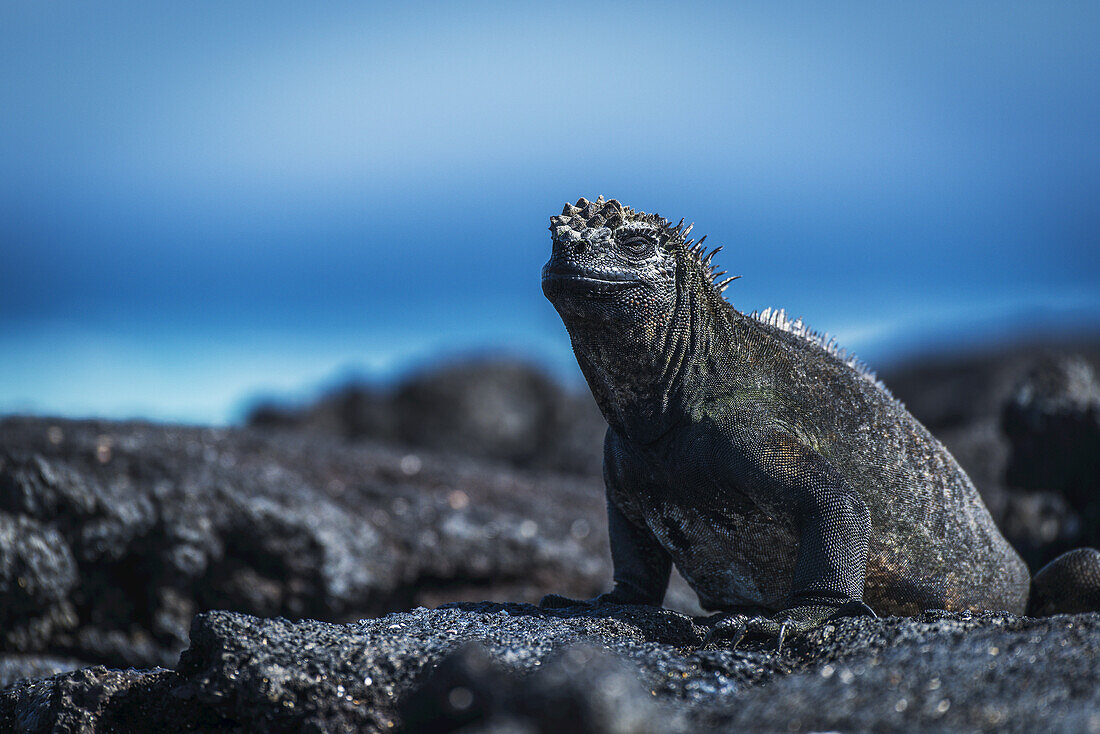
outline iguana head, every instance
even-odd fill
[[[602,196],[593,202],[581,197],[575,205],[566,204],[561,215],[552,217],[553,253],[541,272],[543,291],[568,324],[576,320],[657,325],[667,323],[681,290],[696,289],[700,295],[721,299],[720,293],[727,283],[715,284],[709,255],[703,255],[700,242],[694,246],[686,237],[691,227],[673,226],[664,218],[625,207],[615,200],[605,201]]]
[[[691,361],[706,360],[710,342],[706,325],[736,314],[720,294],[729,281],[716,283],[709,255],[687,238],[691,227],[672,226],[661,216],[636,211],[600,197],[595,202],[580,198],[575,205],[566,204],[561,215],[552,217],[553,253],[541,272],[544,293],[562,316],[579,363],[599,407],[611,425],[638,437],[663,430],[668,409],[680,399],[672,394],[686,383],[675,377]]]
[[[566,204],[561,215],[552,218],[553,252],[542,272],[543,292],[566,320],[575,319],[605,321],[636,320],[656,316],[670,309],[675,298],[674,283],[675,263],[668,246],[667,221],[653,215],[646,215],[624,207],[617,200],[605,201],[600,197],[595,202],[580,198],[575,205]]]

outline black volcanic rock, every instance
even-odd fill
[[[605,648],[588,643],[573,643],[553,652],[527,676],[519,676],[500,663],[484,645],[472,642],[445,657],[418,688],[400,701],[399,715],[406,730],[432,732],[493,730],[597,733],[613,731],[644,731],[659,722],[671,725],[669,713],[644,686],[634,667]]]
[[[450,600],[491,597],[533,601],[552,589],[589,597],[603,589],[609,577],[602,490],[596,482],[553,476],[536,478],[467,459],[408,453],[372,444],[351,446],[327,437],[109,423],[14,419],[0,421],[0,652],[33,652],[113,665],[173,665],[186,643],[188,625],[195,612],[222,607],[256,614],[339,620]]]
[[[1100,385],[1093,366],[1079,355],[1057,355],[1039,360],[1021,379],[1003,410],[1002,425],[1010,447],[1003,476],[1007,485],[1027,491],[1026,499],[1016,501],[1003,518],[1006,526],[1026,529],[1017,540],[1022,552],[1036,556],[1040,564],[1063,552],[1082,546],[1100,546]]]
[[[480,359],[447,364],[410,375],[387,392],[362,383],[349,383],[327,394],[314,405],[297,409],[271,401],[260,404],[249,413],[248,424],[255,427],[318,431],[357,440],[371,439],[442,452],[494,459],[521,468],[598,476],[601,470],[602,440],[606,425],[589,393],[570,392],[540,369],[524,362],[506,359]]]
[[[88,663],[74,659],[40,654],[0,654],[0,688],[4,687],[23,678],[42,678],[77,669],[88,667]]]
[[[19,723],[26,732],[44,732],[60,725],[91,732],[170,728],[203,731],[299,732],[466,731],[692,732],[697,731],[1087,731],[1100,724],[1100,613],[1032,619],[1000,614],[964,615],[931,612],[912,619],[851,618],[819,628],[778,653],[764,645],[743,644],[742,649],[700,648],[706,621],[651,607],[603,607],[546,611],[528,605],[466,604],[431,610],[421,609],[346,625],[253,617],[219,611],[198,616],[191,630],[191,643],[176,671],[116,671],[94,668],[14,685],[0,692],[0,722]]]
[[[1018,386],[1003,412],[1003,428],[1012,448],[1006,472],[1006,481],[1013,486],[1035,490],[1053,490],[1067,497],[1071,504],[1080,509],[1100,499],[1100,384],[1092,366],[1077,354],[1042,359],[1028,373]]]
[[[29,517],[13,516],[0,512],[0,644],[5,650],[40,650],[56,630],[73,628],[77,622],[69,597],[77,581],[76,564],[68,546],[59,532]]]

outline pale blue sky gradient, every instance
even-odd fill
[[[565,333],[538,288],[538,269],[548,254],[547,218],[567,199],[604,194],[675,219],[686,217],[724,249],[722,267],[744,276],[727,294],[743,310],[780,305],[880,363],[921,341],[963,340],[975,326],[1002,337],[1025,329],[1092,328],[1100,324],[1100,54],[1096,3],[724,4],[328,3],[319,8],[286,3],[96,4],[26,3],[4,4],[0,20],[0,410],[224,422],[256,391],[298,391],[352,370],[383,377],[441,354],[505,347],[572,375]]]

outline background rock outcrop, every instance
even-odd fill
[[[230,609],[259,615],[340,620],[458,599],[497,598],[534,601],[548,588],[591,597],[609,580],[602,494],[592,483],[566,476],[534,476],[455,456],[442,457],[371,445],[349,446],[328,437],[110,423],[13,418],[0,421],[0,638],[5,653],[39,653],[116,666],[172,666],[186,644],[191,616],[205,609]]]
[[[369,439],[502,461],[518,468],[598,476],[602,460],[602,439],[607,426],[587,391],[569,390],[531,363],[510,359],[479,358],[415,372],[387,390],[362,382],[350,382],[321,397],[314,405],[296,406],[268,400],[253,406],[246,420],[249,426],[317,431],[354,440]]]

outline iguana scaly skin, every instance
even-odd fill
[[[969,478],[945,448],[859,362],[781,312],[746,315],[734,309],[721,294],[732,278],[719,283],[709,254],[687,237],[690,228],[601,199],[581,199],[551,219],[553,254],[541,273],[544,293],[562,316],[581,369],[607,422],[604,465],[615,588],[597,601],[661,604],[673,562],[706,607],[727,612],[717,630],[719,635],[774,634],[803,630],[833,616],[866,613],[909,615],[926,609],[1026,611],[1030,577],[1023,561],[1000,534]],[[1100,586],[1100,552],[1078,550],[1071,564],[1052,563],[1053,594],[1068,584],[1095,596]],[[544,605],[576,603],[551,595]]]

